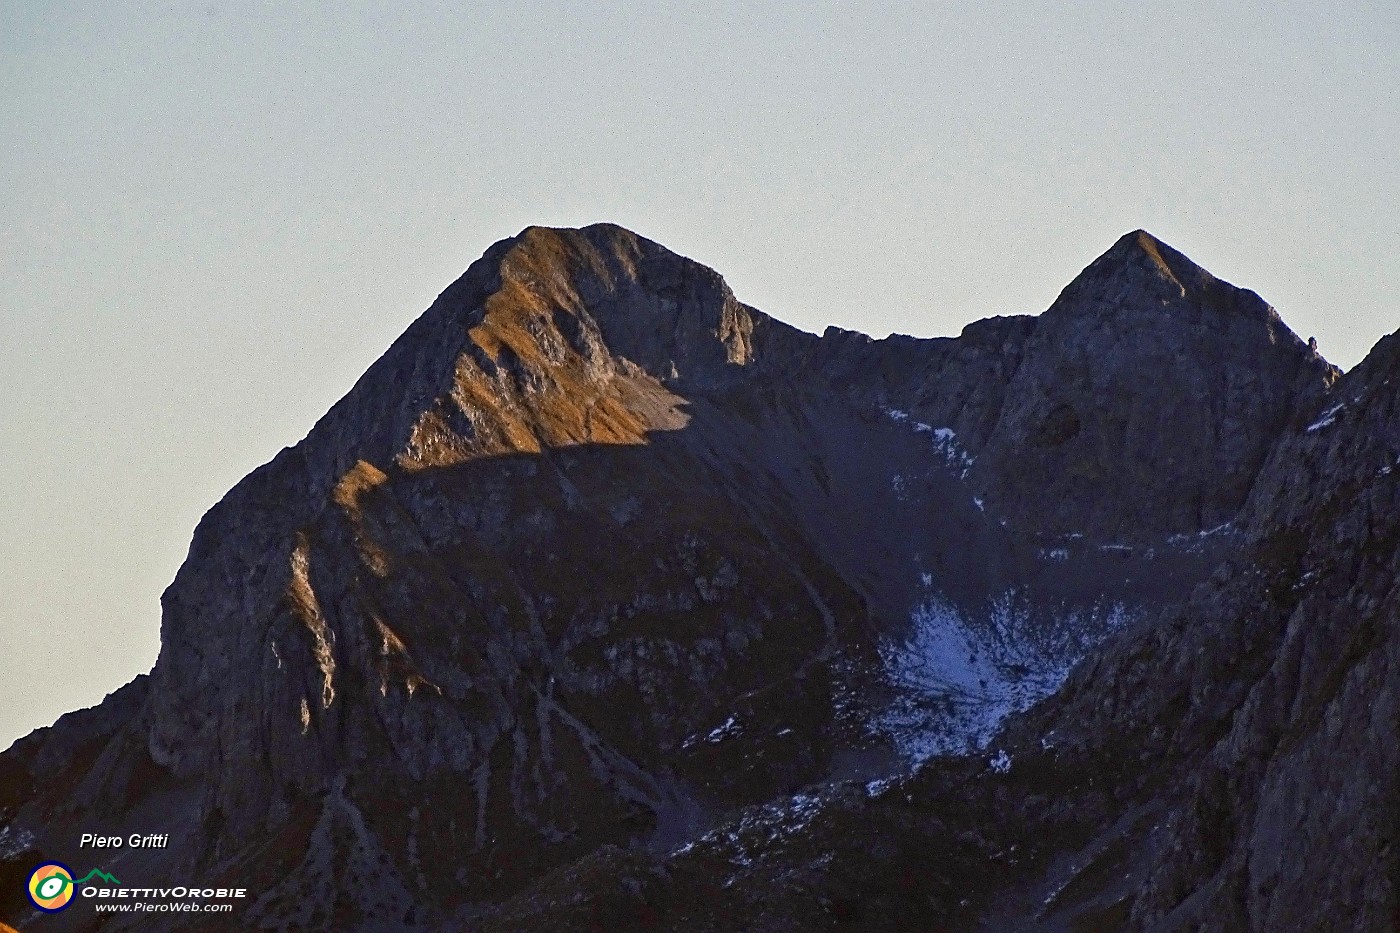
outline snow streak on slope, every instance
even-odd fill
[[[912,766],[934,756],[983,749],[1007,716],[1025,709],[1059,688],[1075,663],[1089,650],[1130,620],[1122,603],[1103,604],[1084,609],[1055,612],[1035,611],[1016,591],[1009,591],[990,603],[983,618],[972,620],[939,596],[927,598],[913,611],[911,635],[903,642],[889,641],[880,648],[886,676],[895,692],[895,700],[876,718],[875,727],[892,738],[901,754]]]
[[[910,424],[916,433],[931,435],[934,449],[938,452],[946,466],[953,468],[962,479],[966,479],[975,459],[961,446],[954,431],[947,427],[935,427],[922,422],[911,421],[910,415],[902,410],[885,408],[884,412],[889,418],[897,423]]]

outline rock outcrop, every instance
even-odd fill
[[[1053,533],[1093,532],[1127,542],[1215,528],[1230,522],[1241,507],[1270,448],[1305,396],[1323,386],[1321,361],[1257,294],[1222,282],[1146,232],[1127,234],[1072,282],[1038,321],[986,446],[987,491],[1029,526]],[[1180,405],[1162,405],[1164,395],[1180,400]]]
[[[1316,771],[1328,753],[1385,758],[1383,716],[1365,742],[1318,709],[1360,716],[1363,691],[1386,681],[1381,622],[1341,656],[1356,665],[1356,696],[1334,683],[1324,628],[1351,645],[1347,619],[1394,610],[1389,591],[1342,592],[1360,552],[1384,556],[1385,501],[1328,532],[1387,466],[1384,363],[1371,361],[1343,380],[1255,295],[1219,281],[1144,232],[1131,233],[1085,270],[1044,315],[982,320],[955,338],[874,340],[852,332],[802,333],[739,302],[716,273],[615,226],[529,231],[493,247],[426,311],[303,440],[245,479],[205,516],[163,604],[161,653],[152,674],[0,755],[0,873],[20,880],[40,857],[76,859],[77,832],[169,832],[169,849],[116,852],[102,866],[145,882],[181,877],[248,887],[247,928],[708,928],[800,929],[864,923],[896,905],[915,922],[965,924],[995,908],[1042,916],[1054,853],[1102,843],[1141,885],[1132,899],[1082,880],[1054,906],[1136,925],[1280,918],[1300,905],[1261,886],[1295,880],[1306,839],[1327,841],[1353,812],[1379,813],[1392,791],[1380,771],[1346,777]],[[1062,690],[985,749],[1004,717],[1057,689],[1073,664],[1107,640]],[[28,919],[18,884],[4,882],[0,917]],[[1298,803],[1314,792],[1347,800],[1328,813]],[[96,919],[80,906],[56,918],[79,930]],[[1310,723],[1309,738],[1281,753],[1281,735]],[[1225,839],[1211,837],[1214,815],[1233,807]],[[992,858],[1003,841],[1040,855]],[[1336,898],[1359,869],[1335,867]],[[945,863],[929,880],[918,873],[933,852]],[[1381,821],[1365,845],[1388,846]],[[1097,786],[1072,775],[1103,766]],[[1148,833],[1142,813],[1171,818]]]

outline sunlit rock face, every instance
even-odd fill
[[[1061,689],[1079,699],[1101,688],[1073,666],[1112,635],[1105,659],[1133,638],[1162,638],[1161,625],[1296,500],[1279,478],[1299,456],[1337,375],[1255,295],[1219,281],[1146,233],[1129,234],[1075,279],[1046,314],[975,322],[956,338],[875,340],[847,331],[805,334],[739,302],[717,273],[615,226],[529,231],[494,246],[425,312],[304,439],[240,482],[198,525],[187,560],[163,598],[162,651],[151,675],[19,742],[0,758],[0,873],[21,879],[39,858],[94,862],[75,848],[79,832],[169,832],[169,848],[104,855],[103,867],[141,883],[196,876],[249,888],[239,919],[251,928],[407,929],[577,920],[544,893],[578,872],[612,911],[605,866],[689,864],[707,847],[743,846],[753,827],[821,827],[830,800],[872,801],[891,785],[994,759],[996,775],[1017,775],[1016,756],[996,744],[1004,718]],[[0,915],[14,923],[30,917],[18,884],[0,889]],[[96,918],[80,905],[61,919],[77,930]]]

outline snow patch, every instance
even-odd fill
[[[949,427],[937,427],[921,422],[913,422],[914,431],[919,434],[931,434],[934,439],[934,447],[944,459],[945,464],[960,469],[959,479],[967,479],[967,473],[977,458],[967,453],[958,442],[958,433]],[[909,412],[895,408],[885,408],[885,416],[894,422],[902,424],[909,422]]]
[[[705,741],[710,744],[716,744],[740,732],[741,728],[735,716],[731,715],[725,722],[713,730],[706,736]]]
[[[880,778],[867,783],[865,789],[868,797],[877,798],[889,789],[895,782],[893,778]]]
[[[874,717],[873,727],[891,738],[902,757],[914,766],[935,755],[964,753],[984,749],[1008,716],[1021,711],[1058,689],[1075,663],[1108,635],[1128,624],[1129,614],[1121,602],[1056,613],[1035,612],[1019,594],[1012,590],[992,601],[978,618],[970,618],[939,596],[927,599],[913,611],[911,634],[903,641],[888,640],[879,648],[886,678],[896,694],[894,700]]]
[[[1323,412],[1317,421],[1306,428],[1307,433],[1314,433],[1335,423],[1337,415],[1346,407],[1346,402],[1340,402]]]
[[[1179,547],[1185,546],[1189,549],[1192,544],[1217,535],[1233,533],[1233,521],[1228,521],[1209,529],[1205,529],[1193,534],[1175,534],[1168,537],[1167,544]]]
[[[694,747],[702,741],[709,744],[717,744],[742,732],[742,725],[734,715],[730,715],[724,723],[704,735],[692,734],[682,742],[681,749],[686,750]]]
[[[827,803],[823,798],[815,794],[799,793],[783,801],[772,802],[746,810],[738,820],[705,833],[700,839],[679,848],[673,854],[686,854],[698,845],[714,851],[733,865],[743,868],[750,867],[767,851],[804,829]]]
[[[970,455],[958,444],[955,431],[947,427],[935,427],[922,422],[914,422],[913,427],[916,433],[931,434],[934,447],[949,467],[960,468],[960,478],[966,478],[975,458]],[[894,422],[905,423],[910,421],[910,415],[902,410],[885,408],[884,413]]]
[[[27,830],[13,831],[9,825],[0,830],[0,859],[9,859],[31,848],[35,840],[35,836]]]

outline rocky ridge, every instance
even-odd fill
[[[1377,362],[1342,379],[1254,294],[1219,281],[1145,232],[1130,233],[1080,275],[1044,315],[978,321],[957,338],[875,340],[845,331],[806,335],[738,302],[716,273],[617,227],[531,229],[494,247],[434,303],[301,442],[246,478],[200,522],[187,561],[163,599],[162,653],[151,675],[0,755],[0,871],[22,877],[35,857],[70,856],[78,823],[134,832],[156,820],[182,844],[164,852],[124,853],[104,867],[135,875],[233,879],[259,893],[240,922],[270,928],[546,927],[587,922],[720,929],[736,916],[756,930],[871,925],[885,896],[939,923],[971,923],[998,890],[1035,893],[1056,871],[1022,855],[989,869],[991,839],[1064,838],[1112,849],[1146,887],[1131,903],[1097,888],[1071,905],[1144,928],[1247,899],[1248,844],[1209,847],[1185,813],[1251,797],[1228,780],[1247,773],[1284,816],[1296,787],[1250,758],[1266,713],[1206,771],[1207,749],[1235,695],[1276,658],[1273,644],[1238,617],[1270,559],[1328,504],[1305,505],[1295,488],[1354,465],[1354,449],[1315,450],[1363,410],[1362,394],[1331,409]],[[1078,658],[1112,635],[1103,652],[988,750],[1001,718],[1055,690]],[[1142,782],[1159,757],[1201,784],[1168,799]],[[1135,756],[1088,791],[1065,775],[1110,750]],[[942,851],[952,876],[923,882],[919,851]],[[1146,834],[1119,797],[1173,822]],[[914,879],[891,896],[875,876],[887,862]],[[802,840],[823,832],[851,840],[813,854]],[[1047,737],[1083,728],[1072,759]],[[1180,890],[1202,891],[1219,890],[1183,914]],[[707,908],[686,900],[723,882]],[[4,917],[25,920],[23,904],[2,902]],[[750,853],[755,833],[780,853]],[[1366,808],[1382,791],[1348,790]],[[1208,865],[1168,854],[1210,851]]]

